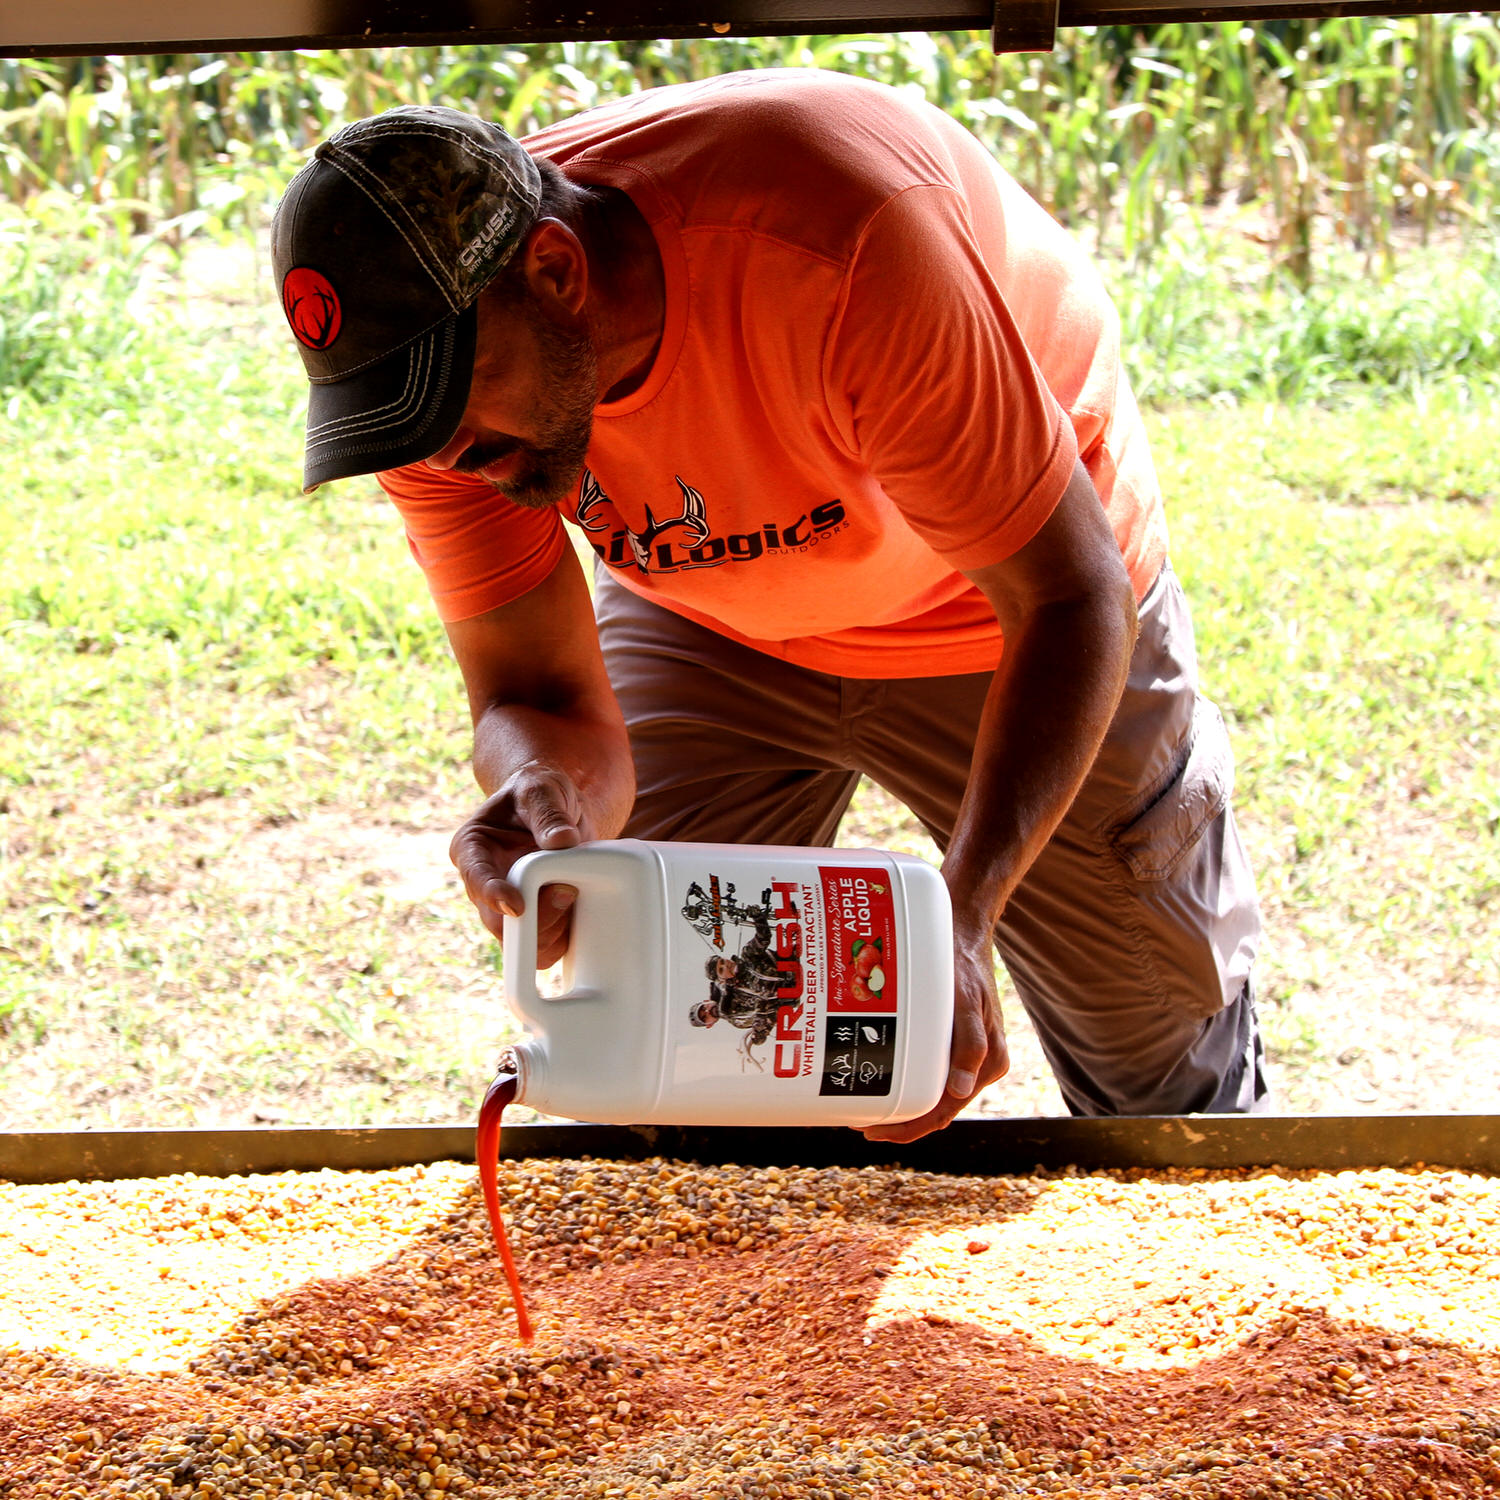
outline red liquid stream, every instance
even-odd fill
[[[483,1195],[495,1245],[500,1254],[516,1311],[520,1341],[527,1346],[533,1342],[534,1332],[524,1301],[519,1277],[506,1234],[500,1210],[498,1191],[498,1164],[501,1127],[505,1107],[514,1100],[517,1089],[517,1076],[510,1073],[499,1073],[490,1085],[481,1104],[476,1137],[476,1155]]]

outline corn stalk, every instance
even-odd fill
[[[617,42],[595,40],[527,46],[427,47],[0,62],[0,196],[20,204],[42,192],[65,192],[91,204],[124,236],[148,232],[174,240],[195,231],[253,232],[309,146],[342,123],[402,103],[444,103],[481,112],[521,135],[580,110],[651,87],[742,68],[821,66],[916,89],[975,131],[1053,213],[1146,261],[1180,214],[1233,209],[1261,215],[1270,256],[1302,283],[1312,279],[1320,237],[1388,261],[1400,236],[1492,228],[1500,182],[1500,39],[1494,16],[1476,14],[1404,19],[1378,18],[1071,29],[1050,55],[995,56],[971,33]]]

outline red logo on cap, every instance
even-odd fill
[[[324,275],[310,267],[296,267],[287,273],[283,283],[282,297],[285,314],[296,337],[304,345],[316,351],[328,348],[338,336],[341,325],[341,304],[335,289]]]

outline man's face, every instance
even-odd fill
[[[738,971],[738,964],[736,960],[731,958],[721,957],[715,961],[716,977],[721,983],[730,981],[735,977]]]
[[[711,1027],[721,1018],[717,1003],[713,1001],[706,1001],[700,1007],[699,1013],[704,1027]]]
[[[597,360],[587,328],[572,330],[551,321],[528,299],[511,300],[488,295],[480,299],[476,356],[468,403],[455,438],[426,461],[433,468],[475,474],[515,503],[541,509],[565,498],[578,483],[589,444],[598,391]]]

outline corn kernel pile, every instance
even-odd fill
[[[523,1351],[470,1166],[0,1188],[0,1496],[7,1500],[224,1500],[245,1496],[599,1500],[881,1500],[1049,1495],[1059,1500],[1500,1497],[1500,1181],[1446,1171],[1113,1173],[964,1178],[890,1170],[753,1169],[587,1160],[502,1162],[501,1189],[537,1327],[537,1343]]]

